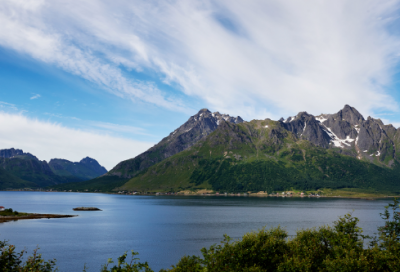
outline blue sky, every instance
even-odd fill
[[[56,157],[76,161],[91,155],[109,170],[121,160],[133,157],[155,144],[203,107],[241,117],[245,120],[286,117],[304,111],[314,114],[338,112],[346,103],[355,107],[366,117],[370,115],[399,127],[400,78],[398,74],[400,46],[399,9],[400,1],[325,1],[311,0],[306,2],[286,1],[171,0],[161,1],[95,0],[91,1],[3,0],[0,4],[0,126],[0,148],[21,148],[46,160]]]

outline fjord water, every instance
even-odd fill
[[[0,192],[0,205],[24,212],[65,214],[76,214],[80,216],[72,218],[25,220],[4,223],[0,224],[0,240],[6,239],[20,250],[26,248],[30,254],[38,245],[44,259],[56,258],[60,271],[82,271],[85,263],[89,271],[99,271],[101,265],[106,263],[108,258],[115,259],[126,251],[134,250],[139,252],[141,261],[148,261],[152,269],[156,271],[162,268],[166,268],[175,263],[184,255],[200,255],[200,249],[221,242],[224,233],[238,240],[245,233],[265,227],[275,227],[279,225],[286,228],[290,235],[294,235],[298,229],[315,227],[330,224],[341,216],[350,212],[361,220],[359,224],[363,229],[365,234],[373,235],[383,222],[379,215],[391,199],[375,200],[326,198],[282,198],[188,196],[134,196],[74,193],[34,192]],[[99,212],[72,211],[72,208],[80,206],[94,206],[103,210]]]

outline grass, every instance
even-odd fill
[[[323,189],[323,194],[321,195],[328,197],[335,197],[356,198],[382,198],[390,196],[394,196],[388,192],[377,192],[376,190],[370,189],[348,188],[344,188],[342,189]]]

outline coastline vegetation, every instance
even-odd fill
[[[163,269],[159,272],[179,272],[190,271],[194,272],[229,271],[250,271],[254,272],[263,271],[400,271],[400,222],[399,201],[395,197],[394,202],[385,207],[385,211],[380,214],[385,224],[378,228],[378,236],[374,237],[363,235],[362,230],[357,224],[359,219],[348,214],[340,218],[331,226],[326,226],[298,231],[296,236],[290,239],[286,231],[279,227],[245,234],[241,240],[233,241],[226,235],[220,245],[214,245],[202,249],[202,258],[197,256],[183,256],[177,264],[168,269]],[[43,271],[48,272],[55,271],[56,260],[45,261],[36,251],[23,262],[23,256],[27,251],[16,252],[15,247],[5,241],[0,243],[0,271]],[[137,252],[132,251],[131,261],[127,261],[127,252],[118,258],[118,262],[114,263],[111,259],[102,267],[101,272],[136,272],[140,271],[149,272],[153,271],[147,262],[142,263],[136,258]]]
[[[0,216],[16,216],[14,217],[22,216],[26,216],[30,214],[26,213],[22,213],[17,211],[15,211],[11,208],[7,208],[9,209],[6,209],[2,211],[0,211]]]

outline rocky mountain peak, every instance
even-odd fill
[[[35,156],[29,153],[22,152],[24,151],[20,149],[9,148],[11,149],[4,149],[0,150],[0,157],[7,158],[13,158],[18,156],[19,157],[23,156],[27,159],[35,160],[39,161],[39,159]]]
[[[22,155],[24,154],[23,150],[19,149],[9,148],[11,149],[4,149],[0,150],[0,157],[5,158],[10,158],[18,155]]]
[[[353,107],[349,105],[345,105],[343,109],[334,114],[322,114],[314,117],[306,112],[300,112],[295,116],[289,117],[282,123],[286,129],[292,132],[299,138],[305,139],[315,144],[326,148],[333,147],[340,148],[342,153],[357,157],[359,159],[363,158],[372,162],[377,156],[379,161],[383,161],[386,156],[394,158],[395,150],[393,140],[398,131],[391,125],[386,125],[379,119],[375,119],[369,116],[367,120]]]
[[[239,116],[233,117],[227,114],[222,114],[218,112],[211,113],[207,108],[203,108],[196,114],[190,117],[187,122],[186,122],[181,126],[171,133],[165,138],[162,140],[169,140],[183,134],[196,132],[200,132],[200,135],[207,135],[216,129],[222,120],[233,123],[242,123],[243,119]],[[191,132],[194,128],[195,130]]]
[[[82,164],[96,164],[100,165],[99,164],[95,159],[88,157],[83,158],[80,162]]]
[[[139,171],[148,167],[180,152],[192,146],[197,142],[207,136],[219,127],[224,121],[237,124],[243,122],[243,120],[240,116],[234,117],[227,114],[222,114],[218,112],[211,113],[208,109],[204,108],[192,116],[182,125],[160,141],[159,143],[143,153],[132,159],[120,163],[109,172],[109,175],[116,175],[124,177],[130,177],[134,175]],[[129,168],[130,174],[126,174],[126,169]]]
[[[362,123],[364,121],[365,121],[364,117],[354,108],[346,104],[342,110],[341,110],[337,113],[332,115],[332,116],[334,119],[343,120],[349,122],[349,124],[354,126],[355,125]]]

